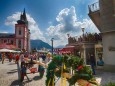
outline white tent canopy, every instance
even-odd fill
[[[20,51],[18,51],[7,49],[0,49],[0,52],[9,52],[16,53],[20,53]]]
[[[39,52],[44,53],[49,51],[40,50],[36,51]]]

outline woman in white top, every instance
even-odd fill
[[[52,58],[51,53],[48,53],[47,55],[44,63],[47,65],[52,61]]]

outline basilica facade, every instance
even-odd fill
[[[23,13],[20,14],[20,19],[16,21],[18,22],[15,24],[15,33],[0,33],[0,44],[5,44],[3,43],[7,44],[11,44],[15,46],[21,50],[23,49],[29,52],[30,52],[30,31],[28,25],[28,21],[26,15],[25,8],[23,12]]]

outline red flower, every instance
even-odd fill
[[[82,68],[84,67],[82,65],[77,68],[78,71]]]

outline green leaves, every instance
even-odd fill
[[[61,77],[62,68],[63,70],[63,74],[64,72],[69,73],[72,68],[72,72],[73,71],[75,72],[71,74],[73,74],[71,78],[69,79],[68,80],[68,81],[70,85],[74,85],[77,81],[78,79],[91,80],[93,78],[92,73],[92,72],[91,68],[85,65],[84,63],[84,59],[79,57],[73,56],[72,55],[70,56],[66,55],[62,56],[58,55],[54,55],[56,56],[53,56],[52,62],[48,65],[47,74],[46,76],[47,78],[46,82],[48,83],[49,79],[51,79],[55,77],[53,76]],[[57,71],[55,71],[56,68],[60,69]],[[66,68],[64,70],[64,64]],[[63,65],[63,68],[62,67]]]

